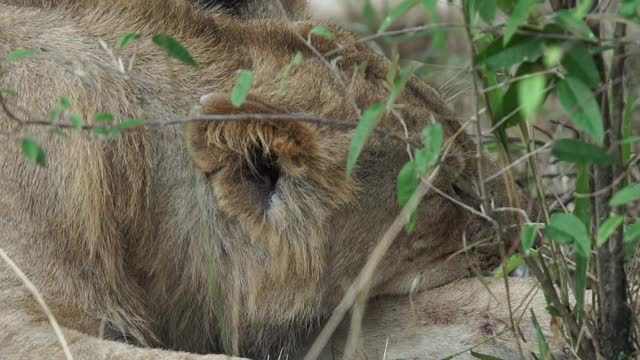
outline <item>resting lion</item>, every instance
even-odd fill
[[[392,137],[372,136],[351,179],[345,177],[345,164],[353,128],[297,121],[193,121],[181,125],[188,112],[212,115],[255,113],[294,114],[355,122],[359,117],[355,109],[386,101],[390,90],[385,80],[391,63],[357,42],[334,55],[335,72],[315,55],[355,41],[354,36],[334,27],[332,41],[309,33],[318,24],[308,21],[290,22],[278,17],[275,5],[255,4],[234,13],[202,8],[181,0],[0,0],[0,59],[16,49],[33,49],[33,56],[0,65],[0,89],[4,89],[0,114],[0,247],[34,285],[61,326],[72,356],[79,359],[181,359],[192,354],[224,353],[261,359],[290,353],[327,319],[365,262],[369,253],[399,212],[394,179],[408,158],[405,144]],[[472,265],[484,270],[496,264],[496,246],[471,246],[491,238],[493,226],[432,190],[419,207],[417,230],[410,236],[402,233],[388,252],[373,278],[370,296],[408,294],[418,276],[425,280],[417,288],[430,289],[467,275]],[[432,186],[474,207],[478,203],[471,181],[477,174],[473,143],[436,91],[412,77],[399,97],[397,110],[412,137],[435,118],[453,143]],[[61,358],[64,353],[44,311],[13,268],[1,263],[0,268],[0,356],[11,358]],[[95,135],[96,113],[111,112],[119,123],[132,117],[148,124],[110,137]],[[197,68],[180,63],[151,43],[151,36],[163,33],[177,38],[199,64]],[[241,69],[255,74],[248,101],[240,108],[232,107],[229,94]],[[41,168],[21,154],[19,139],[34,138],[46,152],[46,167]],[[63,135],[45,126],[62,97],[68,97],[71,106],[59,117]],[[487,192],[496,206],[507,205],[504,185],[496,181],[487,184]],[[390,113],[381,120],[381,127],[402,135],[403,125]],[[140,33],[140,38],[123,50],[115,49],[123,34]],[[291,18],[299,17],[301,1],[284,2]],[[72,113],[83,117],[85,131],[71,128]],[[305,62],[283,71],[298,52],[304,54]],[[473,249],[453,257],[465,244]],[[496,171],[487,160],[485,171]],[[498,219],[507,226],[510,216]],[[210,359],[228,358],[213,354]],[[313,51],[304,41],[310,39]]]
[[[485,279],[486,285],[474,278],[465,279],[411,296],[382,297],[374,300],[368,305],[362,328],[361,340],[354,360],[393,360],[408,359],[419,360],[444,359],[454,355],[453,360],[470,360],[478,358],[477,354],[488,355],[494,358],[507,360],[520,358],[533,359],[532,353],[540,356],[536,329],[532,321],[531,309],[535,314],[543,334],[556,360],[570,358],[562,352],[564,344],[561,333],[560,319],[551,320],[542,291],[532,279],[509,279],[509,292],[514,325],[516,329],[517,339],[513,336],[511,318],[507,304],[506,288],[503,280]],[[342,359],[350,329],[349,321],[345,321],[325,348],[319,360]]]

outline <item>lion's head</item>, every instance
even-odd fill
[[[454,198],[476,211],[480,204],[474,180],[478,171],[474,144],[439,94],[416,78],[411,76],[392,110],[384,114],[379,126],[392,136],[376,133],[369,140],[350,178],[344,173],[354,125],[368,105],[387,102],[391,89],[385,78],[393,65],[340,28],[331,27],[332,39],[310,34],[318,24],[309,21],[239,20],[213,12],[197,11],[184,2],[35,0],[5,1],[19,6],[1,5],[8,16],[0,17],[10,43],[42,51],[36,56],[3,68],[0,86],[15,89],[20,96],[7,99],[7,106],[26,118],[46,117],[62,95],[74,100],[70,110],[89,120],[98,112],[109,112],[121,120],[133,117],[153,122],[146,127],[96,142],[72,131],[67,139],[30,128],[19,129],[50,150],[48,168],[23,177],[31,165],[14,152],[2,153],[0,162],[7,165],[0,200],[13,210],[1,215],[30,229],[24,245],[9,247],[50,300],[107,319],[117,331],[126,330],[149,344],[195,352],[220,351],[230,338],[242,354],[260,356],[297,342],[295,338],[318,326],[334,309],[399,211],[396,187],[397,174],[410,157],[406,147],[420,146],[420,129],[436,121],[443,125],[447,145],[431,190],[419,206],[415,233],[400,233],[373,276],[370,295],[409,293],[417,282],[419,289],[431,288],[466,275],[472,265],[484,270],[495,263],[494,225],[446,197]],[[157,32],[176,36],[200,64],[199,69],[173,63],[149,41]],[[124,59],[136,59],[125,75],[97,43],[116,44],[123,34],[138,32],[145,41],[118,52]],[[239,70],[250,70],[255,77],[247,101],[236,108],[229,98]],[[497,180],[485,183],[488,203],[500,206],[508,204],[505,186]],[[184,122],[185,104],[199,104],[201,117]],[[236,115],[235,121],[206,121],[207,115]],[[273,115],[267,120],[241,118],[248,113]],[[93,70],[80,77],[76,70],[78,63]],[[13,120],[2,113],[0,124],[9,129]],[[512,231],[508,216],[498,217],[504,228]],[[494,174],[495,167],[484,159],[485,174]],[[305,61],[288,67],[299,52]],[[44,78],[52,87],[40,86]],[[11,49],[0,45],[3,54]]]
[[[468,274],[471,267],[487,270],[497,262],[494,225],[440,194],[445,194],[480,212],[475,146],[444,101],[435,91],[416,78],[411,78],[398,98],[394,110],[384,114],[379,126],[397,136],[374,135],[368,142],[350,179],[345,173],[348,151],[355,130],[341,122],[357,122],[361,111],[371,104],[386,102],[391,89],[385,79],[392,65],[389,60],[375,54],[349,34],[337,28],[332,28],[333,40],[308,35],[317,24],[306,22],[291,23],[263,22],[250,25],[251,31],[236,34],[246,46],[246,61],[240,66],[253,72],[255,77],[249,98],[241,107],[233,107],[228,92],[233,83],[201,98],[201,115],[232,115],[236,121],[196,121],[187,125],[187,139],[193,161],[205,182],[233,242],[230,246],[238,254],[228,258],[238,262],[247,274],[248,287],[256,290],[246,296],[278,299],[274,315],[296,318],[301,314],[323,317],[333,309],[360,270],[374,247],[399,213],[396,179],[401,167],[410,159],[403,136],[412,144],[419,143],[420,129],[434,122],[443,124],[448,142],[441,166],[432,184],[437,189],[429,192],[419,207],[417,230],[410,235],[404,232],[397,238],[377,270],[373,279],[371,295],[408,293],[419,284],[418,289],[433,288]],[[490,203],[497,207],[507,204],[507,190],[499,179],[485,184]],[[299,51],[305,56],[304,63],[294,66],[287,72],[283,71]],[[488,177],[496,172],[495,166],[485,159],[483,167]],[[340,47],[344,49],[326,58],[316,56]],[[267,114],[269,120],[249,118],[255,114]],[[302,40],[309,38],[312,49]]]

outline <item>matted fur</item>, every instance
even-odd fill
[[[378,239],[398,213],[394,178],[408,158],[403,145],[384,137],[371,138],[351,180],[344,178],[344,168],[352,130],[300,123],[270,122],[193,123],[187,127],[163,126],[132,130],[114,138],[96,139],[87,132],[68,131],[64,139],[39,126],[16,127],[16,122],[0,111],[0,130],[16,132],[0,138],[2,173],[0,180],[0,245],[37,286],[66,330],[72,350],[78,358],[180,358],[178,353],[147,350],[88,336],[97,334],[96,318],[107,322],[106,336],[146,346],[197,353],[225,352],[258,357],[287,353],[332,312]],[[131,117],[149,121],[180,120],[203,94],[230,93],[240,69],[255,73],[250,101],[242,110],[231,107],[219,96],[204,102],[203,114],[225,114],[256,110],[309,114],[324,118],[357,121],[358,117],[335,74],[314,56],[298,35],[306,38],[316,23],[274,20],[239,20],[195,7],[185,1],[73,0],[0,0],[0,58],[19,47],[37,50],[34,57],[1,65],[0,88],[13,88],[18,95],[5,97],[9,108],[22,120],[46,119],[62,95],[71,98],[71,112],[79,114],[90,123],[97,112],[112,112],[120,121]],[[433,288],[465,275],[471,265],[489,265],[496,254],[494,245],[450,260],[448,256],[464,247],[490,238],[490,225],[432,192],[419,209],[419,221],[415,234],[400,236],[381,264],[373,280],[372,295],[408,293],[417,275],[425,279],[420,288]],[[60,351],[43,314],[9,268],[2,265],[0,272],[0,353],[23,359]],[[386,101],[390,91],[384,79],[390,62],[359,44],[342,51],[338,66],[359,108]],[[412,135],[433,119],[441,121],[449,138],[460,126],[436,91],[413,78],[398,99],[399,109]],[[456,140],[435,185],[454,196],[470,201],[469,181],[476,172],[471,139],[463,132]],[[197,69],[167,58],[149,39],[158,32],[175,36],[201,65]],[[98,39],[114,48],[122,35],[138,31],[143,38],[117,54],[126,60],[136,58],[131,72],[123,74]],[[20,154],[15,138],[34,137],[48,153],[48,167],[38,168]],[[322,52],[353,41],[352,35],[333,27],[334,41],[313,37],[312,42]],[[486,184],[496,206],[507,204],[502,184],[494,182]],[[288,79],[283,79],[284,68],[299,51],[307,61],[292,68]],[[381,125],[402,132],[395,118],[386,114]],[[366,71],[355,71],[355,65],[367,62]]]

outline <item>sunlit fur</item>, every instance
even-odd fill
[[[574,358],[562,352],[565,345],[561,332],[561,318],[552,319],[547,309],[547,304],[542,291],[533,279],[509,278],[509,295],[503,279],[484,278],[480,280],[475,278],[462,280],[431,290],[409,296],[382,297],[368,305],[357,355],[353,360],[378,359],[410,359],[421,360],[444,359],[456,354],[455,359],[470,360],[478,358],[478,353],[501,359],[522,359],[521,353],[527,359],[536,359],[531,354],[539,354],[539,346],[536,328],[532,320],[532,311],[556,360]],[[350,330],[349,322],[345,320],[319,359],[324,360],[341,359]],[[511,328],[512,319],[516,328],[517,340]],[[511,315],[510,313],[507,298],[511,300]]]
[[[132,130],[111,139],[97,139],[89,132],[66,131],[67,138],[50,133],[46,127],[27,126],[14,130],[18,123],[1,110],[0,245],[35,284],[66,329],[76,358],[116,358],[114,351],[123,356],[178,357],[170,352],[152,352],[83,335],[97,333],[96,319],[105,319],[107,336],[147,346],[198,353],[231,352],[257,357],[287,352],[327,318],[357,274],[374,245],[398,213],[395,178],[408,157],[404,144],[388,137],[374,136],[361,156],[351,180],[343,172],[353,129],[287,122],[191,123],[187,126],[158,126]],[[197,8],[185,1],[73,0],[1,0],[0,5],[0,58],[18,47],[37,50],[34,57],[1,65],[0,88],[14,89],[18,94],[5,96],[8,108],[23,121],[47,119],[64,95],[73,102],[69,112],[80,114],[90,125],[96,113],[111,112],[120,120],[136,118],[149,122],[180,120],[207,94],[229,94],[240,70],[252,70],[255,78],[248,104],[239,110],[229,106],[224,97],[203,98],[202,114],[225,114],[264,109],[274,113],[301,113],[329,119],[357,121],[353,103],[362,109],[388,98],[390,89],[384,80],[391,64],[359,43],[340,52],[337,64],[343,83],[302,41],[317,24],[307,21],[288,23],[281,19],[241,20]],[[450,258],[460,248],[490,239],[491,225],[431,191],[419,208],[416,232],[400,235],[374,275],[371,295],[407,293],[418,274],[424,279],[419,289],[433,288],[468,274],[470,265],[487,269],[496,259],[495,245]],[[40,309],[8,266],[0,269],[0,353],[28,359],[60,349]],[[435,119],[443,124],[448,139],[459,130],[459,124],[439,94],[413,77],[397,100],[399,110],[414,142],[420,129]],[[474,199],[472,180],[477,173],[472,140],[462,131],[456,138],[433,185],[465,200]],[[149,39],[158,32],[175,36],[201,65],[195,69],[166,57]],[[34,137],[47,152],[47,168],[38,168],[21,154],[17,138]],[[274,153],[280,176],[275,184],[261,183],[251,162]],[[143,37],[124,50],[113,50],[127,64],[133,58],[132,72],[124,74],[99,39],[114,49],[122,35],[138,31]],[[354,36],[333,27],[334,40],[312,36],[312,43],[321,53],[355,41]],[[506,192],[499,180],[487,184],[490,200],[497,206],[507,205]],[[402,126],[392,114],[385,114],[380,125],[402,134]],[[283,70],[300,51],[307,61],[292,68],[287,79]],[[488,174],[496,167],[486,160]],[[356,70],[356,65],[365,63],[365,71]],[[260,190],[272,185],[273,193]]]

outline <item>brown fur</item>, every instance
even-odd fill
[[[150,352],[80,334],[98,317],[107,321],[107,335],[142,345],[196,353],[227,352],[258,357],[288,351],[328,316],[365,261],[373,246],[398,213],[394,180],[402,164],[408,161],[404,146],[384,137],[371,138],[351,181],[343,176],[352,130],[289,122],[225,122],[193,123],[186,127],[166,126],[132,130],[110,139],[88,139],[89,134],[70,131],[64,139],[40,127],[15,128],[17,123],[1,111],[0,130],[17,132],[1,136],[0,245],[34,282],[66,329],[72,349],[78,358],[181,357],[173,353]],[[196,9],[183,1],[73,0],[1,0],[0,5],[0,57],[17,48],[37,49],[35,57],[1,65],[0,88],[13,88],[18,95],[6,97],[8,107],[22,120],[47,118],[62,96],[70,96],[73,111],[91,123],[95,113],[108,111],[119,119],[136,118],[148,121],[181,119],[203,94],[219,94],[204,98],[203,115],[261,111],[311,114],[318,117],[354,121],[358,118],[333,72],[315,57],[295,33],[306,38],[315,23],[274,20],[239,20]],[[492,229],[484,221],[432,192],[421,205],[416,233],[399,237],[374,276],[372,295],[407,293],[418,274],[425,279],[420,288],[432,288],[466,275],[471,265],[491,266],[495,247],[447,260],[465,241],[470,245],[488,237]],[[0,266],[0,353],[26,359],[60,350],[43,316],[9,268]],[[360,108],[385,100],[390,92],[384,80],[390,63],[360,44],[343,51],[338,66]],[[448,138],[460,128],[443,100],[431,88],[412,78],[398,100],[399,110],[413,135],[433,118],[444,124]],[[468,183],[476,173],[472,141],[464,133],[458,137],[435,186],[466,201],[474,198]],[[158,32],[175,36],[201,65],[197,69],[170,60],[148,40]],[[253,70],[255,78],[249,101],[243,109],[231,108],[222,93],[229,93],[241,69]],[[132,72],[123,75],[97,39],[114,48],[121,36],[136,31],[144,38],[118,54],[127,60],[136,55]],[[15,137],[35,137],[48,154],[48,166],[40,170],[20,154]],[[311,38],[321,52],[354,40],[351,35],[333,27],[334,41]],[[293,68],[282,93],[283,70],[299,50],[306,62]],[[503,187],[498,182],[487,185],[497,206],[506,204]],[[382,125],[402,133],[396,118],[385,114]],[[368,63],[365,73],[354,73],[354,65]],[[279,171],[275,184],[267,178]]]

